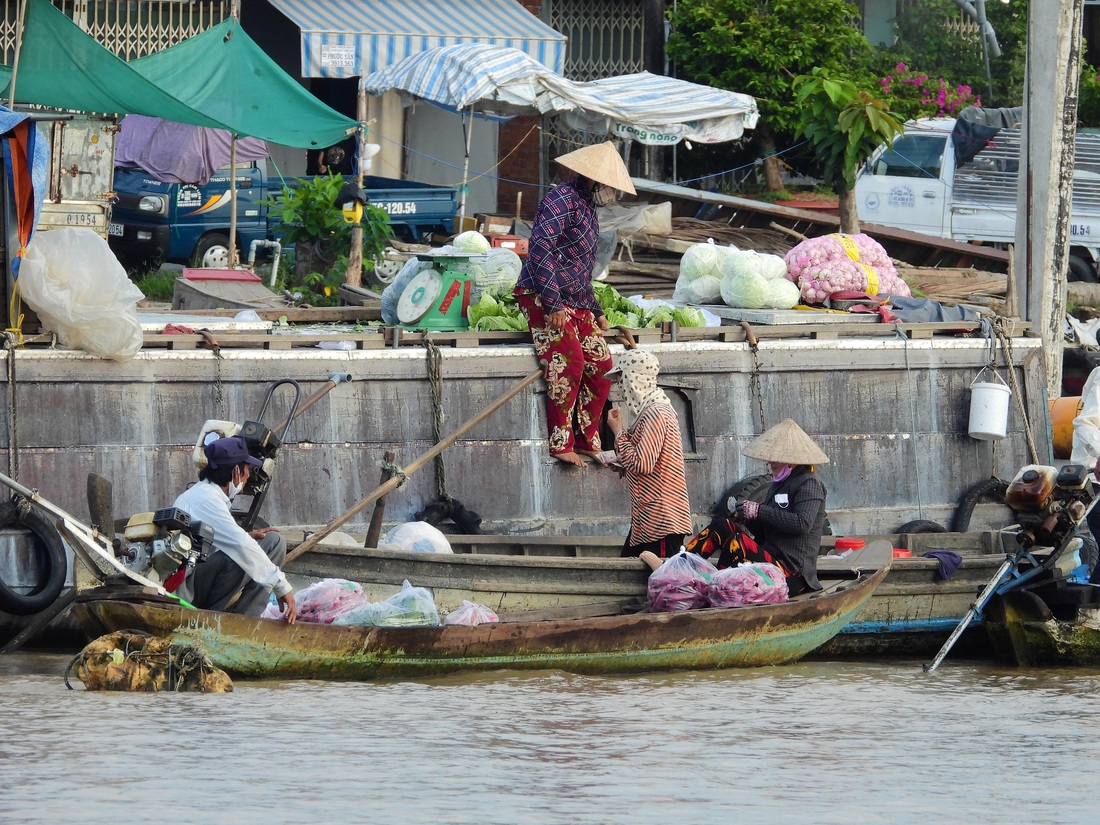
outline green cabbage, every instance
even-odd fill
[[[767,307],[769,296],[769,282],[754,272],[741,275],[726,275],[721,284],[721,293],[723,300],[728,306],[740,308],[758,309]]]
[[[759,260],[759,255],[753,250],[731,252],[726,256],[722,266],[723,282],[733,278],[737,278],[749,276],[758,276],[760,271]]]
[[[787,273],[787,266],[783,258],[777,255],[769,254],[760,254],[758,262],[760,273],[765,279],[772,280],[786,277]]]
[[[682,255],[680,266],[680,276],[686,283],[704,277],[717,275],[720,267],[719,248],[712,242],[691,245]]]
[[[766,281],[768,294],[767,307],[777,309],[790,309],[800,303],[801,294],[798,286],[784,277]]]
[[[721,281],[719,277],[707,276],[685,284],[680,297],[685,303],[696,304],[712,304],[718,302],[721,298]]]
[[[496,301],[489,291],[484,291],[477,302],[470,305],[467,310],[467,318],[471,326],[477,326],[482,319],[489,317],[496,317],[501,315],[502,309],[501,305]]]
[[[673,319],[682,327],[701,327],[706,325],[706,318],[700,310],[687,307],[673,309]]]
[[[491,250],[491,245],[488,239],[478,231],[471,230],[462,233],[455,237],[453,241],[453,245],[459,252],[475,254],[486,254]]]

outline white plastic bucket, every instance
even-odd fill
[[[979,381],[986,369],[982,369],[971,385],[971,394],[969,420],[969,436],[979,440],[997,440],[1004,439],[1006,435],[1011,390],[997,374],[993,371],[996,382]]]

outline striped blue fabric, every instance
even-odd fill
[[[560,73],[564,64],[567,38],[542,22],[514,0],[269,0],[301,29],[302,75],[306,77],[353,77],[366,75],[425,50],[462,43],[493,44],[518,49],[549,69]]]
[[[419,53],[364,77],[361,83],[367,94],[380,95],[391,89],[449,108],[460,110],[477,103],[477,110],[503,117],[535,113],[536,96],[546,90],[540,81],[558,76],[526,53],[517,49],[486,44],[460,44],[442,47]]]

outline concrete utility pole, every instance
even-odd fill
[[[1062,358],[1074,156],[1083,10],[1083,0],[1032,0],[1029,10],[1023,132],[1014,260],[1018,300],[1023,302],[1018,316],[1030,321],[1044,343],[1048,397],[1061,396]]]

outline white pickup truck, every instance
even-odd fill
[[[1002,247],[1015,241],[1016,210],[1020,147],[1019,129],[1003,129],[971,159],[956,167],[955,147],[951,138],[955,119],[927,119],[908,123],[903,134],[871,158],[860,171],[855,189],[860,220],[965,242],[975,241]],[[1069,280],[1096,283],[1100,255],[1100,133],[1081,130],[1077,135],[1070,237]]]

